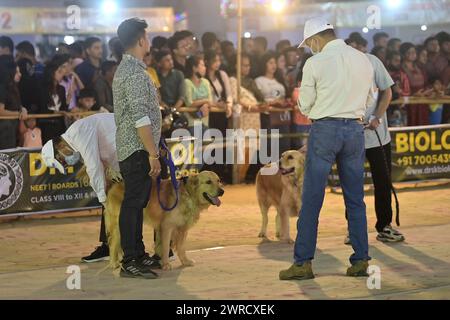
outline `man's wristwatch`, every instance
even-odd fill
[[[159,153],[158,153],[155,155],[154,156],[149,154],[149,159],[152,160],[158,160],[160,157]]]
[[[374,115],[371,115],[369,119],[369,123],[373,121],[371,120],[377,119],[379,124],[383,123],[382,122],[382,118],[378,118]]]

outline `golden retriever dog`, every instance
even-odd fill
[[[220,197],[224,194],[223,186],[219,178],[214,172],[204,171],[196,175],[184,178],[180,183],[178,205],[171,211],[164,211],[159,204],[156,187],[156,182],[154,178],[148,206],[144,210],[144,223],[151,224],[156,232],[155,252],[160,256],[163,270],[170,270],[169,256],[170,242],[173,241],[173,248],[177,253],[183,266],[191,266],[195,263],[187,257],[185,244],[189,229],[199,220],[201,212],[207,209],[212,205],[217,206],[221,205]],[[120,242],[119,217],[121,205],[124,195],[124,182],[112,184],[107,194],[105,217],[106,232],[110,249],[110,266],[115,270],[119,269],[123,254]],[[165,206],[172,206],[175,201],[175,192],[170,180],[162,180],[160,192],[161,200]]]
[[[269,169],[277,164],[269,164],[262,168],[258,174],[256,180],[256,189],[258,202],[262,216],[262,226],[258,237],[267,238],[268,211],[271,206],[275,207],[277,211],[276,220],[276,237],[284,242],[293,243],[293,241],[290,237],[289,224],[289,217],[298,217],[301,206],[301,198],[303,182],[305,155],[299,151],[291,150],[283,153],[279,162],[276,174],[266,175],[261,173],[265,169]]]

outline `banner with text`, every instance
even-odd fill
[[[450,125],[441,125],[437,126],[407,127],[389,129],[392,139],[391,143],[392,157],[391,163],[392,167],[392,178],[393,182],[399,182],[440,179],[450,179]],[[336,165],[334,165],[329,180],[330,185],[335,186],[339,186],[339,178]],[[365,162],[365,177],[367,185],[372,183],[369,162]]]

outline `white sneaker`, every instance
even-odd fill
[[[405,237],[399,231],[395,229],[390,225],[389,225],[384,228],[382,232],[379,232],[377,236],[377,240],[383,242],[400,242],[405,240]]]

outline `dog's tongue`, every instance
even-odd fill
[[[219,197],[212,197],[211,199],[214,204],[215,205],[219,207],[221,204],[221,199],[220,201]]]

